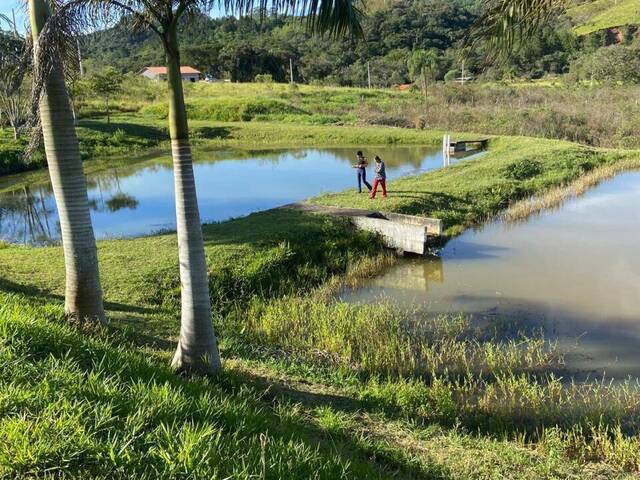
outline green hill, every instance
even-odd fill
[[[586,35],[604,29],[629,25],[640,25],[640,0],[597,0],[595,1],[589,1],[575,6],[569,9],[568,13],[575,23],[574,32],[580,36]]]

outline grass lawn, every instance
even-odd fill
[[[342,285],[372,274],[393,260],[373,235],[355,232],[342,220],[285,210],[274,210],[203,227],[216,325],[226,369],[221,378],[187,380],[174,377],[167,368],[178,330],[179,296],[176,239],[174,234],[98,242],[105,298],[112,324],[105,330],[83,330],[66,323],[61,313],[64,273],[61,248],[0,247],[0,476],[47,476],[101,478],[357,478],[624,478],[640,465],[638,430],[640,391],[632,385],[565,385],[550,373],[562,369],[562,353],[542,337],[501,337],[473,328],[463,317],[437,318],[400,311],[390,304],[351,306],[333,300],[331,294]],[[446,169],[392,182],[388,199],[375,201],[383,209],[444,218],[448,235],[488,218],[524,196],[540,193],[611,165],[637,166],[637,153],[589,149],[564,142],[517,137],[492,139],[490,152]],[[230,134],[216,145],[241,146],[247,138],[258,144],[283,129],[291,139],[349,144],[439,143],[440,134],[395,129],[223,123],[207,128],[227,128]],[[327,204],[371,207],[368,198],[348,192],[312,200]]]

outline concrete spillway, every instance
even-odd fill
[[[307,212],[344,217],[348,218],[356,228],[378,234],[386,246],[401,252],[409,252],[424,255],[427,251],[427,246],[430,240],[442,236],[443,226],[442,220],[394,213],[381,212],[362,209],[346,208],[324,206],[305,203],[294,203],[282,207]]]

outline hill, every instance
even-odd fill
[[[567,13],[575,23],[574,31],[577,35],[582,36],[606,29],[617,27],[640,24],[640,0],[596,0],[579,4],[569,9]]]
[[[293,60],[294,76],[297,82],[361,87],[367,85],[367,63],[370,67],[373,86],[386,87],[413,81],[406,64],[413,50],[435,49],[439,55],[439,64],[433,76],[441,80],[449,71],[454,76],[460,74],[460,42],[477,16],[478,8],[474,0],[396,0],[385,3],[380,1],[371,9],[364,22],[365,37],[364,41],[339,40],[309,35],[300,19],[270,16],[262,20],[251,18],[238,19],[233,17],[214,19],[202,16],[184,22],[181,28],[182,63],[191,65],[212,76],[242,82],[253,81],[258,74],[269,74],[275,82],[289,81],[289,59]],[[89,36],[84,43],[84,54],[89,72],[110,64],[124,71],[138,71],[146,65],[163,63],[162,47],[157,39],[147,33],[132,33],[125,23]],[[547,73],[558,74],[567,71],[573,46],[570,40],[570,24],[559,20],[546,28],[521,51],[514,55],[507,63],[491,70],[492,78],[501,78],[505,75],[539,77]],[[476,76],[484,71],[489,48],[480,44],[466,60],[465,69]]]

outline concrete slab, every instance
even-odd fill
[[[287,205],[282,207],[302,211],[349,218],[356,228],[375,233],[379,235],[387,247],[403,252],[409,252],[424,255],[427,251],[427,244],[430,237],[442,236],[443,228],[442,220],[438,219],[361,209],[324,206],[301,202]]]

